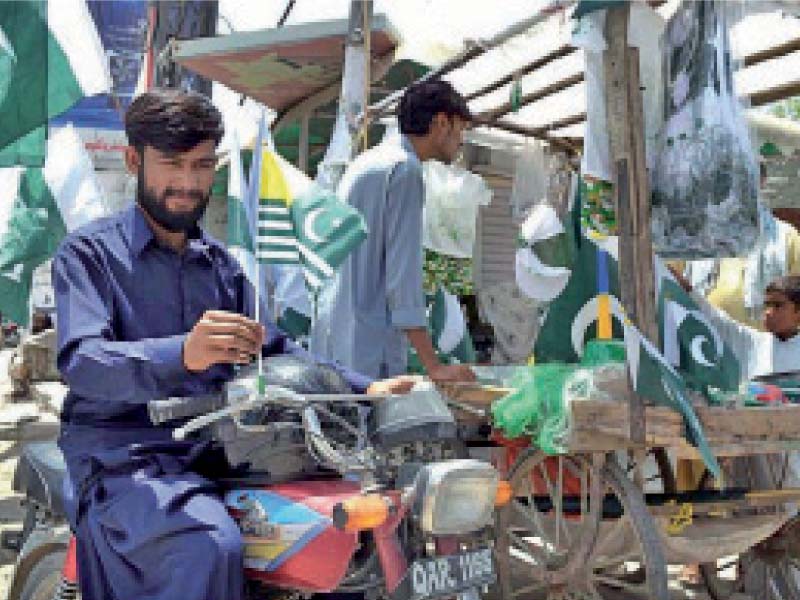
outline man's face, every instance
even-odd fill
[[[435,115],[431,125],[431,130],[437,151],[436,159],[449,164],[455,160],[462,146],[464,131],[468,128],[469,123],[456,116],[448,116],[442,112]]]
[[[146,145],[141,155],[131,148],[126,156],[129,168],[137,173],[137,201],[153,220],[170,232],[187,231],[195,226],[204,213],[210,198],[210,189],[213,182],[216,162],[214,140],[206,140],[188,151],[180,153],[166,153]]]
[[[785,294],[778,292],[767,292],[764,306],[764,323],[766,330],[782,339],[786,339],[798,333],[798,329],[800,329],[800,308],[789,299]]]

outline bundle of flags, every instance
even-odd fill
[[[5,317],[23,325],[27,324],[29,300],[34,269],[51,258],[66,233],[106,214],[106,209],[91,161],[77,132],[70,125],[55,131],[47,142],[46,159],[44,167],[17,167],[0,169],[0,306]]]
[[[249,179],[245,181],[240,148],[234,135],[230,155],[228,193],[228,239],[231,250],[244,267],[251,280],[255,281],[257,265],[270,265],[281,280],[276,282],[277,286],[292,290],[285,294],[289,300],[278,317],[279,324],[288,328],[293,335],[306,335],[311,321],[311,304],[296,291],[297,272],[301,272],[308,291],[316,294],[332,276],[347,256],[367,235],[366,225],[360,213],[329,192],[318,187],[307,177],[265,144],[267,135],[263,120],[254,146],[262,150],[253,154]]]
[[[33,271],[51,257],[66,233],[104,214],[106,210],[90,159],[76,131],[70,126],[48,131],[48,121],[69,109],[82,98],[110,91],[111,81],[108,60],[85,0],[20,0],[0,3],[0,168],[0,234],[0,306],[4,317],[27,325]]]
[[[527,240],[531,250],[544,265],[568,269],[569,277],[561,292],[552,301],[534,347],[535,362],[578,362],[588,339],[624,339],[631,378],[636,391],[652,402],[674,408],[682,414],[686,423],[689,440],[697,446],[709,470],[719,476],[719,467],[707,443],[689,397],[689,389],[705,393],[712,387],[723,390],[737,390],[741,371],[735,356],[703,314],[696,302],[685,292],[659,259],[655,259],[658,311],[661,348],[654,346],[628,320],[620,300],[619,270],[615,238],[593,240],[581,231],[579,219],[580,191],[579,187],[567,227],[529,226],[529,231],[548,231],[549,235]],[[557,257],[548,265],[547,254]]]

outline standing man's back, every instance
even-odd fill
[[[449,163],[456,157],[461,145],[463,132],[472,119],[465,101],[448,82],[432,80],[409,87],[399,105],[398,114],[401,136],[391,136],[381,144],[358,157],[346,171],[339,188],[339,195],[363,214],[368,228],[368,237],[343,263],[330,316],[329,354],[331,358],[371,376],[387,376],[406,372],[409,341],[413,345],[429,375],[435,380],[469,380],[475,378],[466,366],[446,366],[439,363],[428,332],[423,287],[422,213],[424,196],[421,161],[435,159]]]

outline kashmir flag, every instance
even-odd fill
[[[42,166],[45,158],[45,139],[48,120],[64,112],[82,98],[109,91],[111,84],[108,60],[85,0],[19,0],[11,2],[0,2],[0,125],[0,167],[21,164],[28,166]]]
[[[707,441],[704,431],[688,396],[686,384],[680,375],[668,362],[655,346],[646,339],[637,328],[626,319],[624,325],[624,337],[626,349],[626,358],[630,374],[632,386],[636,393],[655,404],[672,408],[683,416],[687,432],[687,439],[696,446],[708,470],[719,480],[721,473],[720,467]]]
[[[47,159],[43,168],[27,168],[19,167],[0,169],[0,307],[5,316],[23,325],[27,324],[33,269],[51,258],[66,233],[108,213],[89,156],[73,127],[67,126],[56,131],[47,142]]]
[[[713,325],[705,316],[698,305],[678,283],[660,260],[656,259],[657,292],[658,298],[657,313],[663,352],[667,361],[680,372],[690,388],[706,393],[711,386],[726,391],[736,391],[740,383],[740,366],[731,348],[725,344]]]

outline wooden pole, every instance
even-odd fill
[[[309,135],[310,113],[307,112],[301,116],[299,122],[300,127],[299,131],[298,152],[298,168],[304,173],[308,174],[309,140]]]
[[[606,20],[606,38],[608,46],[604,59],[605,83],[610,150],[615,174],[614,189],[620,245],[619,254],[621,301],[632,321],[649,340],[657,344],[658,333],[655,305],[652,245],[650,227],[650,204],[645,152],[643,106],[640,86],[638,49],[628,47],[627,38],[630,5],[626,4],[608,9]],[[636,393],[630,393],[630,434],[632,442],[644,446],[645,434],[644,399]]]

